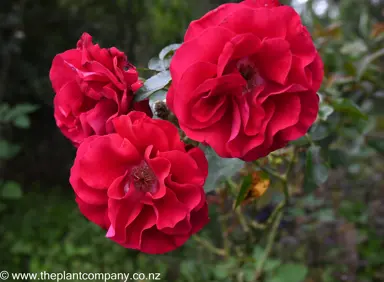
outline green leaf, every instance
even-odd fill
[[[1,193],[2,197],[8,199],[17,199],[21,198],[22,194],[22,192],[20,184],[14,181],[6,181],[2,186]]]
[[[171,55],[172,56],[177,49],[182,45],[180,44],[172,44],[163,48],[159,54],[159,56],[160,60],[164,60],[167,56]]]
[[[361,12],[359,23],[359,30],[364,37],[368,38],[371,30],[370,21],[370,17],[369,12],[367,8],[364,8]]]
[[[0,104],[0,120],[2,121],[6,121],[6,116],[8,112],[10,107],[9,106],[9,105],[5,103],[1,103],[3,104]]]
[[[204,189],[207,193],[216,189],[220,181],[233,177],[238,171],[244,167],[245,162],[238,159],[232,158],[233,159],[227,158],[221,158],[215,153],[211,147],[201,145],[201,149],[204,151],[208,161],[209,167],[209,171],[207,179],[204,186]]]
[[[265,264],[264,270],[265,272],[269,272],[274,270],[281,265],[281,261],[280,260],[272,259],[268,259]]]
[[[215,273],[216,278],[221,279],[227,278],[231,274],[233,270],[238,268],[237,262],[235,258],[231,257],[229,259],[220,263],[216,264],[214,270],[213,268],[214,275]]]
[[[303,282],[307,276],[308,270],[306,266],[302,264],[286,263],[288,264],[284,264],[277,268],[272,277],[273,278],[266,281],[271,282]]]
[[[306,193],[310,193],[314,191],[317,187],[317,186],[313,179],[313,173],[312,175],[313,169],[313,155],[311,150],[309,148],[306,153],[305,169],[304,182],[304,190]]]
[[[24,115],[19,115],[21,116],[17,116],[13,121],[13,124],[17,127],[25,129],[30,127],[30,120],[28,116]]]
[[[29,114],[36,111],[39,107],[38,105],[28,104],[18,104],[11,110],[19,114]]]
[[[320,210],[313,214],[314,218],[315,216],[319,221],[324,222],[331,222],[335,220],[335,215],[333,210],[331,209],[318,209]]]
[[[252,182],[252,176],[250,175],[248,175],[244,177],[243,180],[240,190],[238,194],[236,202],[235,207],[236,208],[243,202],[251,186]]]
[[[302,137],[300,137],[300,138],[290,142],[292,143],[290,144],[297,146],[303,146],[308,144],[309,143],[308,139],[304,136]]]
[[[384,55],[384,48],[381,49],[363,58],[361,62],[358,64],[357,71],[357,79],[360,80],[367,70],[372,63],[380,57]]]
[[[184,260],[186,261],[182,261],[180,265],[180,272],[183,276],[188,277],[193,277],[193,276],[197,271],[196,267],[196,263],[194,261],[190,260]]]
[[[329,162],[332,168],[335,168],[341,166],[346,166],[348,163],[348,154],[344,151],[338,148],[334,148],[336,149],[329,149],[328,156]]]
[[[37,105],[27,104],[19,104],[14,107],[10,109],[9,109],[4,118],[5,120],[10,121],[11,121],[18,118],[19,117],[23,117],[20,119],[25,119],[25,116],[31,113],[36,111],[39,107]]]
[[[135,97],[135,101],[141,101],[147,99],[155,92],[163,88],[170,83],[171,79],[170,72],[168,71],[163,71],[151,77],[147,80],[145,82],[142,88],[136,93]]]
[[[322,140],[330,135],[330,131],[326,125],[318,123],[319,124],[315,124],[311,129],[309,133],[313,141],[317,141]]]
[[[349,115],[356,118],[361,118],[367,120],[368,118],[368,116],[362,112],[359,108],[354,102],[349,99],[343,98],[339,99],[337,99],[333,101],[332,105],[336,111],[348,114]]]
[[[382,138],[372,138],[367,141],[368,145],[373,148],[377,151],[382,154],[384,154],[384,139]]]
[[[159,71],[164,71],[170,66],[168,65],[167,65],[165,61],[161,60],[158,58],[152,58],[148,63],[148,68],[152,70]]]
[[[314,175],[314,179],[315,183],[319,185],[323,184],[327,181],[328,177],[328,167],[323,163],[317,163],[314,168],[314,172],[313,170]]]
[[[167,46],[161,50],[158,57],[150,59],[149,63],[148,64],[148,68],[155,71],[164,71],[168,70],[170,65],[171,59],[175,51],[179,48],[181,44],[172,44],[168,46]]]
[[[14,157],[18,154],[20,150],[20,146],[16,145],[10,143],[5,140],[0,140],[0,159],[5,160],[6,160],[10,159]]]
[[[324,164],[320,155],[320,146],[312,146],[307,150],[306,157],[305,171],[304,182],[304,190],[306,193],[310,193],[314,191],[317,187],[327,181],[328,177],[328,167]]]
[[[245,264],[244,264],[241,270],[242,272],[242,280],[239,281],[252,282],[253,282],[255,278],[255,269],[253,264],[251,263],[247,263]]]
[[[326,121],[330,115],[334,112],[334,108],[330,105],[326,104],[321,104],[320,107],[319,112],[319,116],[322,120]]]
[[[256,261],[260,259],[262,259],[262,257],[264,253],[264,249],[259,246],[255,246],[257,247],[254,247],[252,254],[252,256]]]
[[[324,204],[324,200],[320,198],[315,197],[313,194],[306,195],[308,196],[303,197],[302,202],[303,200],[303,205],[305,208],[316,209],[320,207],[320,206]]]
[[[364,41],[360,39],[359,39],[352,42],[347,43],[342,47],[340,51],[342,54],[356,56],[360,55],[368,51],[368,49]]]
[[[155,92],[149,97],[150,103],[152,102],[153,103],[159,101],[164,101],[166,98],[167,91],[163,90],[159,90]]]

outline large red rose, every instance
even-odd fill
[[[92,37],[84,32],[77,44],[77,48],[68,50],[55,56],[50,71],[50,79],[56,95],[54,101],[54,114],[57,125],[65,136],[70,139],[75,146],[79,145],[85,137],[93,135],[103,135],[111,132],[113,128],[111,121],[115,117],[127,113],[133,109],[144,111],[151,116],[151,112],[147,101],[133,103],[134,92],[140,88],[142,84],[138,79],[138,74],[134,66],[129,63],[125,54],[114,47],[108,49],[100,48],[98,44],[92,44]]]
[[[173,57],[170,68],[173,81],[167,96],[167,104],[177,117],[181,127],[190,138],[208,144],[222,157],[234,157],[249,161],[265,156],[272,151],[285,146],[288,142],[304,135],[317,117],[319,100],[316,92],[319,88],[323,77],[323,64],[307,30],[302,24],[299,15],[289,6],[279,6],[278,0],[248,0],[238,4],[225,4],[208,13],[200,19],[191,23],[185,35],[185,41]]]
[[[76,194],[76,200],[82,213],[90,220],[108,231],[106,236],[125,247],[139,250],[147,253],[156,254],[171,251],[185,243],[191,235],[199,231],[208,221],[208,215],[207,204],[203,188],[208,172],[208,164],[203,151],[198,148],[191,148],[180,141],[177,128],[168,121],[151,119],[143,113],[134,111],[126,115],[118,117],[113,121],[116,133],[100,136],[93,136],[86,138],[79,148],[71,173],[70,182]]]

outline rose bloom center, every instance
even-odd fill
[[[125,186],[124,190],[126,194],[127,193],[129,189],[129,188],[133,186],[138,192],[148,192],[152,194],[156,193],[158,191],[159,185],[158,181],[156,176],[152,170],[145,161],[143,161],[138,165],[133,167],[131,170],[129,177],[129,182]]]
[[[241,59],[237,62],[236,66],[238,70],[242,76],[247,82],[247,84],[243,91],[243,95],[250,92],[257,87],[263,84],[265,80],[261,77],[256,65],[249,57],[244,57],[246,58]]]

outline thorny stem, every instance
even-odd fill
[[[258,281],[263,272],[264,267],[272,251],[273,247],[277,234],[278,228],[281,222],[283,215],[284,209],[289,202],[290,198],[289,185],[288,181],[288,177],[294,165],[297,151],[295,146],[293,153],[293,155],[288,165],[287,169],[283,175],[281,175],[277,172],[270,169],[262,166],[257,162],[258,167],[267,173],[281,180],[283,185],[284,200],[280,202],[271,215],[267,221],[266,225],[257,224],[256,226],[253,226],[251,221],[251,227],[258,229],[265,229],[270,228],[267,240],[267,244],[263,254],[261,258],[257,263],[256,270],[255,281]],[[213,253],[220,256],[227,257],[229,256],[229,245],[225,234],[223,234],[224,244],[224,249],[217,248],[208,241],[196,235],[193,236],[194,240],[201,244],[207,249]],[[223,230],[225,230],[225,218],[221,218],[221,222]],[[248,222],[241,222],[243,227]],[[245,219],[240,216],[240,220]],[[239,216],[240,209],[237,215]]]
[[[283,181],[282,179],[283,185],[283,190],[286,204],[289,204],[290,196],[289,186],[288,179],[289,175],[293,168],[295,161],[296,157],[297,149],[298,148],[294,147],[292,156],[290,160],[286,171],[283,177]]]
[[[292,156],[289,163],[286,171],[284,176],[287,180],[289,174],[293,168],[293,166],[295,162],[296,157],[297,149],[298,148],[294,147]]]
[[[286,179],[284,183],[283,181],[283,189],[285,200],[284,202],[286,203],[284,204],[288,204],[290,199],[289,185]]]
[[[223,249],[218,248],[213,245],[208,241],[204,239],[197,235],[194,235],[192,238],[197,242],[203,246],[208,250],[217,255],[225,257],[228,256],[227,252]]]
[[[267,241],[267,245],[262,257],[256,267],[256,274],[255,281],[258,281],[263,271],[264,266],[272,250],[273,245],[277,234],[277,231],[281,221],[283,213],[283,209],[282,208],[278,210],[276,217],[271,228],[271,232],[269,234]]]
[[[240,224],[242,227],[244,231],[244,232],[248,233],[250,230],[247,224],[247,221],[244,216],[242,212],[241,207],[237,208],[239,209],[235,209],[236,214],[238,217]]]
[[[249,223],[252,228],[258,230],[264,230],[266,229],[266,225],[264,224],[259,223],[255,221],[251,220]]]
[[[312,146],[316,145],[315,144],[310,135],[308,134],[309,133],[305,134],[305,137],[310,144]]]
[[[228,230],[227,226],[226,221],[225,219],[221,219],[220,223],[221,225],[222,234],[223,240],[224,250],[223,250],[227,257],[229,255],[230,251],[230,242],[229,242],[227,230]]]
[[[144,67],[137,67],[136,70],[139,71],[155,72],[156,72],[158,71],[154,70]]]
[[[272,251],[274,242],[277,235],[277,231],[283,216],[283,211],[287,204],[289,204],[290,196],[289,188],[288,177],[294,165],[296,156],[296,148],[294,148],[293,155],[289,163],[286,171],[283,176],[278,177],[282,182],[283,185],[284,199],[276,208],[270,217],[267,223],[267,226],[271,226],[271,230],[267,240],[267,244],[264,252],[256,267],[256,272],[255,281],[258,281],[263,272],[264,266],[269,256]]]
[[[286,201],[284,200],[279,203],[279,204],[275,209],[269,218],[267,222],[267,227],[271,227],[269,226],[273,225],[273,223],[279,212],[285,207]]]
[[[276,178],[282,180],[280,181],[285,181],[284,175],[283,177],[280,173],[279,173],[269,168],[262,165],[257,161],[255,162],[259,169],[260,169],[266,173]]]

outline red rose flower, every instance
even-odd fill
[[[100,136],[93,136],[86,138],[79,148],[71,173],[70,182],[76,194],[76,200],[82,213],[91,221],[108,230],[107,237],[127,248],[136,249],[147,253],[156,254],[171,251],[185,243],[191,235],[199,231],[208,221],[208,209],[203,186],[208,173],[208,164],[203,151],[198,148],[191,148],[180,141],[177,128],[168,121],[151,119],[143,113],[134,111],[126,115],[118,117],[113,121],[116,133]]]
[[[289,6],[279,6],[278,0],[248,0],[238,4],[225,4],[208,13],[200,19],[191,23],[185,35],[185,41],[173,57],[170,68],[173,81],[167,96],[167,104],[177,117],[181,127],[190,138],[208,144],[222,157],[234,157],[249,161],[265,156],[272,151],[285,146],[288,142],[304,135],[317,117],[319,100],[316,92],[319,88],[323,77],[323,64],[307,30],[302,24],[299,15]]]
[[[84,32],[77,44],[77,48],[69,50],[55,56],[50,71],[50,79],[56,95],[54,99],[54,114],[57,125],[65,136],[70,139],[75,146],[79,145],[85,137],[93,135],[103,135],[111,132],[113,128],[111,121],[115,117],[127,113],[133,109],[145,111],[148,115],[152,115],[147,101],[133,104],[133,94],[143,85],[138,79],[138,74],[134,66],[129,63],[124,53],[113,47],[108,49],[100,48],[98,44],[92,44],[92,37]]]

